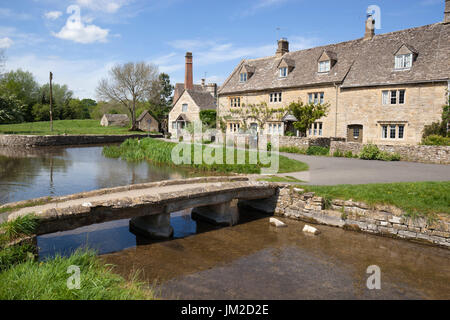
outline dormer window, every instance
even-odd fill
[[[413,58],[413,54],[411,53],[407,53],[409,54],[400,54],[395,56],[395,69],[408,69],[412,67]]]
[[[248,74],[246,73],[240,73],[240,82],[247,82]]]
[[[319,68],[318,72],[321,73],[329,72],[330,70],[331,65],[331,61],[329,60],[327,61],[323,61],[319,62]]]
[[[279,68],[279,76],[282,78],[284,78],[288,76],[288,68],[286,67],[283,67]]]
[[[395,70],[407,70],[411,68],[418,55],[418,51],[408,44],[404,44],[394,53],[395,59]]]

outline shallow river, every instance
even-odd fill
[[[287,229],[276,229],[269,225],[267,216],[255,211],[242,209],[240,224],[230,228],[217,228],[191,219],[189,210],[172,214],[171,221],[175,231],[175,239],[159,242],[143,240],[129,232],[128,219],[90,226],[67,232],[48,235],[38,237],[40,260],[57,253],[68,254],[79,247],[88,246],[97,249],[104,261],[116,265],[115,271],[126,277],[139,269],[142,280],[148,281],[161,297],[165,298],[188,299],[429,299],[450,299],[450,250],[432,247],[399,240],[395,240],[323,226],[318,227],[322,232],[318,237],[302,233],[303,222],[284,220],[288,225]],[[107,159],[102,156],[100,147],[51,149],[54,151],[34,150],[32,156],[16,153],[0,158],[0,163],[8,165],[8,169],[2,169],[0,177],[0,198],[3,202],[20,200],[42,196],[72,193],[106,187],[189,176],[188,172],[149,166],[145,163],[129,164],[120,160]],[[369,290],[366,285],[368,277],[367,267],[377,265],[381,271],[381,290]]]

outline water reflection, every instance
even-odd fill
[[[192,175],[188,170],[151,165],[146,162],[140,162],[132,163],[118,159],[105,158],[102,154],[102,146],[83,147],[33,148],[28,149],[0,148],[0,204],[47,196],[57,196],[104,188],[147,182],[184,178]]]

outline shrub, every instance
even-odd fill
[[[209,127],[214,128],[216,127],[216,110],[202,110],[199,115],[201,122],[202,120],[203,125],[205,125]]]
[[[311,146],[307,149],[306,153],[307,155],[311,155],[324,156],[329,155],[330,149],[330,148],[323,147],[317,146]]]
[[[386,161],[400,161],[401,156],[400,155],[396,153],[392,153],[381,151],[378,155],[377,160]]]
[[[349,158],[357,158],[358,156],[353,154],[352,151],[347,151],[344,156],[344,157]]]
[[[267,151],[271,151],[272,149],[272,144],[269,142],[267,145]]]
[[[338,149],[333,153],[333,157],[344,157],[344,153]]]
[[[306,154],[306,149],[303,148],[299,148],[294,146],[290,146],[288,147],[280,147],[279,150],[281,152],[289,153],[302,154]]]
[[[377,160],[380,153],[380,152],[379,148],[375,145],[371,144],[364,145],[359,155],[360,159],[369,160]]]
[[[422,140],[422,145],[431,145],[446,146],[450,146],[450,137],[445,137],[437,135],[432,135],[428,136]]]

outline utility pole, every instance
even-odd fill
[[[52,108],[52,85],[53,75],[51,71],[50,74],[50,128],[52,133],[53,131],[53,125]]]

